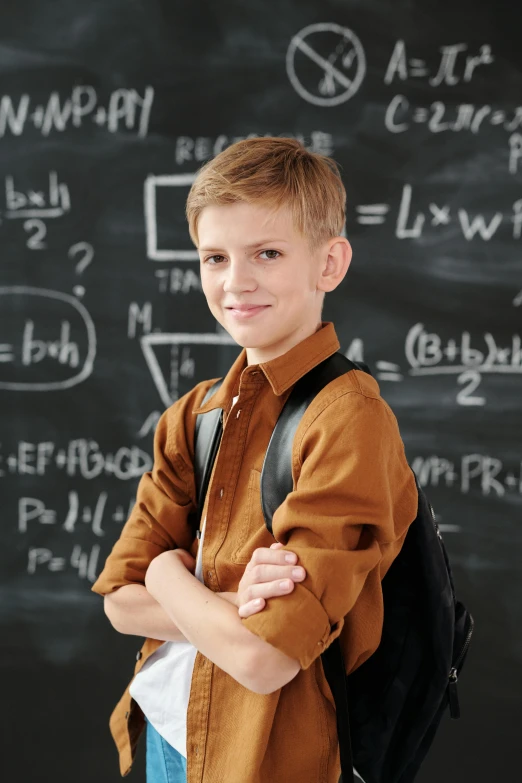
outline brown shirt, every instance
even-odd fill
[[[196,505],[193,465],[195,413],[224,408],[224,429],[201,518],[207,517],[201,569],[205,585],[213,591],[235,591],[255,548],[268,547],[276,540],[296,554],[307,575],[289,594],[268,599],[264,610],[242,620],[249,630],[301,664],[300,672],[285,686],[269,694],[258,694],[245,688],[198,651],[194,665],[187,716],[187,783],[339,783],[340,763],[334,701],[323,671],[320,654],[339,636],[348,673],[352,672],[378,648],[382,631],[383,605],[381,581],[399,551],[417,511],[417,493],[414,475],[407,462],[395,415],[381,396],[377,380],[357,369],[336,378],[311,402],[297,429],[292,454],[293,489],[273,515],[273,536],[266,528],[260,502],[260,477],[266,449],[280,411],[299,377],[341,348],[332,322],[323,322],[320,329],[280,357],[247,367],[246,348],[241,351],[217,392],[201,407],[204,395],[217,378],[201,382],[162,413],[154,437],[154,468],[140,479],[135,505],[92,590],[103,595],[130,583],[143,583],[150,560],[168,548],[184,547],[196,558],[198,539],[192,537],[186,518]],[[121,775],[129,773],[144,724],[144,715],[127,688],[110,717],[110,728],[120,755]],[[134,670],[136,674],[162,641],[146,639]],[[228,416],[234,395],[239,394],[232,416]]]

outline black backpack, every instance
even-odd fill
[[[431,745],[447,706],[452,719],[460,717],[457,689],[457,681],[467,655],[474,625],[473,617],[455,595],[454,583],[446,549],[433,511],[414,473],[418,492],[418,512],[407,533],[403,546],[382,580],[384,615],[381,641],[376,651],[350,675],[346,675],[341,646],[337,637],[321,655],[324,671],[335,701],[342,776],[339,783],[354,783],[354,772],[366,783],[412,783]],[[261,475],[261,504],[266,526],[272,532],[272,515],[292,489],[291,456],[293,437],[304,412],[314,397],[335,378],[353,369],[371,373],[367,365],[349,360],[337,351],[297,381],[277,421],[266,452]],[[223,410],[219,408],[197,416],[195,432],[195,476],[199,511],[191,519],[194,535],[198,534],[201,514],[212,469],[222,435]],[[203,400],[208,399],[223,383],[221,378],[211,386]]]

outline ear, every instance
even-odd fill
[[[325,268],[322,270],[320,278],[318,282],[320,290],[328,291],[332,291],[339,285],[346,275],[352,259],[352,247],[345,237],[339,236],[330,240],[326,248],[327,259]]]

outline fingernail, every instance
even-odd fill
[[[284,580],[279,583],[279,586],[284,589],[288,588],[290,584],[289,580]]]
[[[286,556],[285,554],[285,561],[288,563],[294,563],[296,562],[295,555],[291,554],[287,554]]]
[[[255,606],[260,606],[262,602],[262,600],[261,599],[257,599],[253,602]]]
[[[302,569],[298,567],[299,568],[296,568],[292,569],[292,576],[297,578],[302,576],[303,574],[303,573]]]

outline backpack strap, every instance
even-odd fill
[[[369,368],[364,363],[356,363],[348,359],[341,352],[336,352],[311,370],[297,381],[279,416],[268,445],[261,474],[261,505],[267,529],[272,533],[272,518],[275,511],[293,489],[292,466],[292,446],[296,430],[307,408],[322,389],[335,379],[353,369],[361,369],[371,375]]]
[[[210,478],[222,435],[223,409],[217,408],[204,414],[198,414],[196,418],[194,446],[194,467],[197,507],[195,513],[188,516],[193,535],[198,535],[201,522],[201,516]],[[201,403],[202,406],[220,387],[224,379],[222,378],[216,381],[207,391]]]

